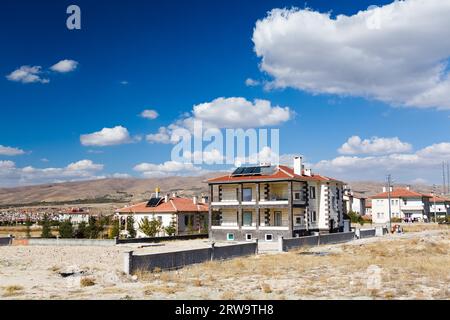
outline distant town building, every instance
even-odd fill
[[[372,214],[372,200],[370,199],[366,199],[365,208],[365,214],[366,216],[370,216],[371,218]]]
[[[146,218],[160,220],[163,228],[173,225],[176,230],[175,234],[179,235],[207,233],[208,227],[208,207],[207,198],[203,197],[199,198],[195,196],[191,198],[180,197],[175,194],[171,196],[167,195],[160,197],[159,190],[147,201],[116,210],[116,214],[119,218],[120,224],[126,230],[127,216],[133,216],[134,220],[134,227],[137,232],[137,237],[147,237],[139,228],[139,224]],[[167,235],[163,230],[156,236],[163,236]]]
[[[62,221],[70,220],[73,224],[79,224],[83,222],[88,223],[90,214],[89,215],[89,210],[80,208],[71,208],[61,212],[59,216],[59,220]]]
[[[408,221],[429,221],[430,215],[430,200],[431,196],[416,192],[407,187],[408,188],[392,188],[390,193],[391,205],[391,218],[397,218]],[[389,222],[389,200],[388,202],[389,192],[384,188],[382,193],[376,195],[371,197],[372,201],[372,221],[375,223],[385,223]]]
[[[343,182],[317,174],[313,174],[310,169],[304,169],[301,157],[295,157],[293,168],[282,165],[275,166],[267,165],[237,168],[233,173],[208,180],[210,192],[210,238],[216,240],[234,240],[238,241],[258,239],[268,241],[276,240],[279,236],[290,237],[310,234],[314,232],[330,232],[343,231],[344,225]]]

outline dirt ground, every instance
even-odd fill
[[[140,273],[134,276],[123,275],[123,251],[130,248],[122,246],[108,247],[0,247],[0,299],[446,299],[450,299],[450,273],[448,267],[450,263],[450,231],[448,226],[436,226],[429,230],[417,227],[401,235],[388,235],[382,238],[371,238],[333,245],[327,245],[283,253],[271,253],[219,262],[210,262],[192,266],[176,271],[153,273]],[[184,242],[183,247],[200,247],[207,244],[204,240]],[[134,245],[134,250],[154,251],[161,250],[161,246],[139,249]],[[64,277],[60,273],[74,273],[75,275]],[[175,248],[178,244],[169,244]]]

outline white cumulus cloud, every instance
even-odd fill
[[[6,76],[7,79],[11,81],[25,83],[25,84],[30,83],[49,83],[50,79],[43,78],[41,77],[42,71],[42,67],[40,66],[32,66],[24,65],[10,73],[10,74]]]
[[[133,142],[128,131],[125,127],[121,126],[117,126],[112,128],[104,128],[100,131],[89,134],[85,134],[80,136],[80,140],[82,145],[87,146],[107,146],[118,145]]]
[[[388,154],[397,153],[408,152],[412,150],[412,145],[408,143],[400,141],[399,137],[389,138],[377,137],[373,137],[369,139],[362,140],[359,136],[351,136],[338,150],[339,153],[347,155],[368,154],[376,155],[379,154]]]
[[[13,147],[11,147],[0,145],[0,155],[5,156],[14,156],[21,155],[25,154],[25,151],[21,149]]]
[[[270,87],[282,88],[291,87],[316,94],[320,93],[366,97],[395,105],[425,108],[433,107],[443,109],[450,109],[450,81],[448,65],[450,54],[450,42],[446,40],[450,37],[450,1],[434,0],[400,0],[381,7],[372,7],[351,16],[342,15],[332,18],[330,13],[322,13],[306,9],[274,9],[264,18],[257,21],[253,36],[254,48],[257,56],[261,58],[261,69],[273,77]]]
[[[153,177],[176,176],[194,176],[201,175],[207,172],[200,167],[195,166],[191,163],[185,163],[174,161],[167,161],[161,164],[145,163],[138,164],[134,168],[134,170],[141,173],[144,177]]]
[[[23,168],[17,167],[15,163],[11,161],[0,161],[0,185],[4,187],[11,187],[15,186],[48,183],[54,183],[68,181],[72,181],[96,179],[102,178],[102,176],[96,176],[97,172],[103,170],[104,165],[95,163],[90,160],[82,160],[80,161],[71,163],[65,167],[59,167],[37,168],[31,166],[21,167]]]
[[[65,59],[63,60],[62,60],[50,67],[51,70],[57,72],[61,73],[65,73],[73,71],[77,68],[78,64],[78,62],[74,60],[71,60]]]
[[[143,111],[142,110],[141,117],[146,118],[151,120],[156,119],[159,115],[157,111],[149,109]]]

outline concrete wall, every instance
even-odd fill
[[[213,245],[209,248],[198,249],[163,253],[158,253],[139,255],[134,255],[132,251],[126,252],[124,256],[124,273],[131,274],[137,271],[152,271],[158,268],[165,270],[180,268],[185,266],[213,260],[222,260],[240,256],[244,256],[256,254],[258,245],[257,242],[248,243],[217,247]]]
[[[113,246],[116,244],[116,240],[112,240],[90,239],[55,239],[35,238],[27,239],[27,245],[42,246]],[[25,243],[14,243],[20,245]]]
[[[346,233],[338,233],[324,234],[319,236],[319,243],[320,245],[325,244],[329,244],[345,242],[350,241],[354,239],[355,233],[353,232],[348,232]]]
[[[10,237],[0,237],[0,246],[6,246],[11,244],[12,242],[12,238]]]
[[[375,237],[376,235],[376,230],[375,228],[373,229],[359,229],[359,233],[357,230],[356,234],[357,238],[362,239],[366,238]]]
[[[282,244],[282,251],[289,251],[290,249],[302,247],[313,246],[317,246],[319,242],[319,236],[308,236],[306,237],[293,238],[287,239],[283,239]]]

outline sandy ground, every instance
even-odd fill
[[[154,252],[207,246],[207,240],[195,240],[149,247],[139,249],[137,245],[109,247],[0,247],[0,299],[446,299],[450,299],[450,273],[448,267],[450,263],[450,232],[448,228],[359,240],[343,244],[321,246],[286,253],[266,254],[220,262],[210,262],[192,266],[176,271],[157,273],[144,273],[133,276],[124,275],[122,271],[123,251],[131,248],[139,252]],[[60,272],[75,272],[75,276],[62,277]]]

